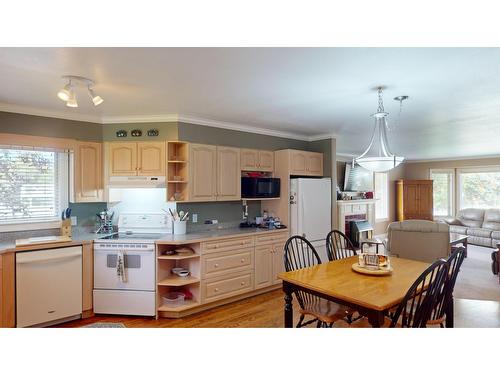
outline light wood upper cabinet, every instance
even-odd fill
[[[323,154],[319,153],[308,153],[307,158],[307,165],[306,169],[309,175],[322,176],[323,176]]]
[[[109,176],[133,176],[137,175],[137,142],[111,142],[109,145]]]
[[[323,154],[321,153],[312,152],[296,150],[290,150],[290,174],[293,175],[318,176],[323,176]]]
[[[77,142],[75,150],[74,161],[74,194],[72,202],[102,202],[104,199],[103,174],[102,169],[102,144],[95,142]]]
[[[241,179],[240,156],[240,149],[237,148],[217,146],[217,190],[216,194],[217,200],[239,200],[241,197]]]
[[[158,176],[165,175],[165,142],[137,142],[138,167],[137,174],[140,176]]]
[[[274,152],[270,151],[261,151],[263,150],[259,151],[259,164],[258,162],[259,170],[262,171],[273,172],[274,170]]]
[[[306,173],[307,157],[306,152],[302,151],[295,150],[291,150],[290,155],[290,173],[294,175],[305,175]]]
[[[191,144],[190,149],[190,163],[191,167],[190,186],[190,201],[212,201],[216,200],[216,173],[217,165],[216,161],[217,157],[217,147],[215,146],[198,144]]]
[[[241,149],[241,171],[254,171],[273,172],[274,168],[274,152],[270,151],[263,150],[247,149]]]

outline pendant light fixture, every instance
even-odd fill
[[[369,144],[366,150],[359,156],[353,160],[353,165],[356,163],[368,170],[375,172],[384,172],[393,169],[403,162],[404,158],[403,156],[395,156],[390,150],[387,138],[387,117],[389,113],[385,112],[384,108],[382,95],[383,87],[378,87],[378,108],[376,113],[372,115],[375,120],[374,130]],[[403,100],[407,99],[409,97],[405,96]]]
[[[56,94],[60,99],[66,102],[66,106],[74,108],[78,107],[78,104],[75,91],[75,87],[78,85],[85,86],[92,101],[95,107],[101,104],[105,101],[100,96],[95,94],[92,88],[96,82],[88,78],[80,76],[63,76],[62,78],[68,80],[68,83]]]

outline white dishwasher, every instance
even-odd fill
[[[82,313],[82,246],[74,246],[54,249],[20,252],[16,253],[16,297],[17,327],[27,327],[78,316]]]

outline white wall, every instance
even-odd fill
[[[176,203],[166,202],[166,188],[128,188],[126,189],[110,189],[110,195],[117,193],[120,198],[120,201],[115,203],[108,203],[108,210],[115,212],[113,220],[116,225],[118,217],[121,213],[159,213],[163,212],[162,209],[168,211],[169,208],[176,209]]]

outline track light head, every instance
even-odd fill
[[[104,100],[98,95],[95,95],[94,91],[89,87],[88,86],[88,91],[94,105],[95,106],[97,106],[103,103]]]
[[[57,93],[57,95],[60,99],[64,101],[68,101],[69,97],[70,97],[71,85],[72,84],[68,83]]]
[[[72,89],[68,92],[70,93],[68,99],[65,106],[74,108],[78,107],[78,103],[77,102],[75,93],[73,89]]]

